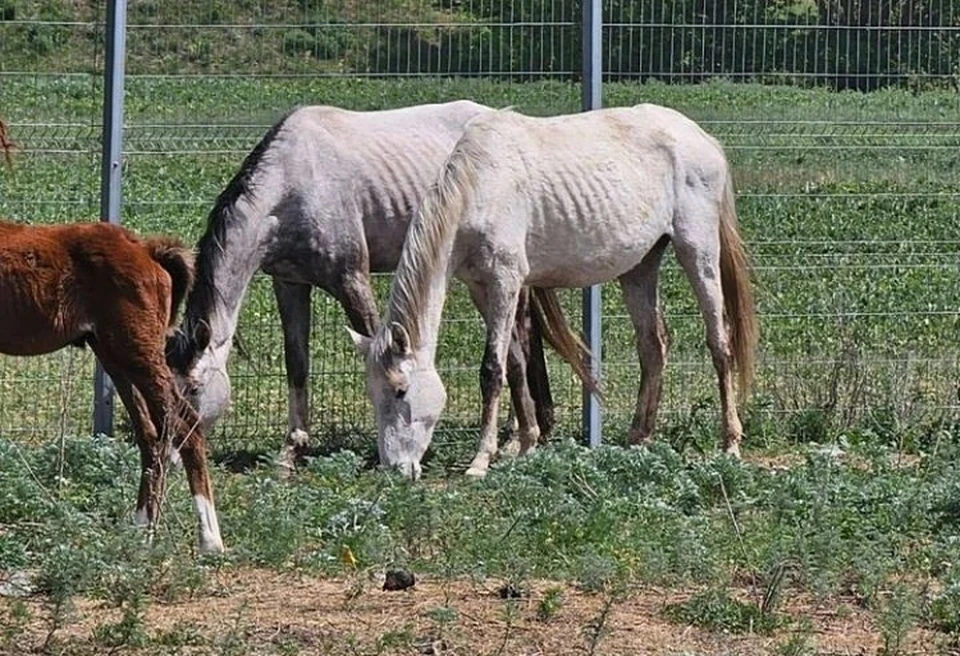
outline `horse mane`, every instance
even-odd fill
[[[387,325],[394,321],[405,328],[410,338],[410,347],[415,350],[422,345],[421,323],[425,317],[431,282],[439,273],[438,268],[446,265],[449,249],[476,181],[476,166],[482,159],[482,153],[474,140],[467,138],[466,132],[445,162],[438,180],[425,194],[416,217],[409,227],[391,291],[387,315]]]
[[[12,151],[17,147],[10,137],[7,124],[2,120],[0,120],[0,148],[3,152],[4,160],[8,166],[12,169],[13,165]]]
[[[227,236],[235,228],[237,216],[233,209],[239,199],[252,195],[255,190],[255,176],[267,159],[267,153],[287,120],[300,107],[295,107],[280,118],[267,132],[243,161],[240,168],[217,198],[208,216],[207,227],[197,244],[195,278],[193,286],[187,298],[182,328],[168,342],[168,362],[177,369],[182,371],[186,369],[200,347],[192,337],[197,326],[207,321],[215,305],[217,293],[215,276],[223,251],[223,246]]]

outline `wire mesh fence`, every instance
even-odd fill
[[[854,431],[926,435],[957,416],[960,221],[957,215],[960,139],[960,12],[950,2],[801,2],[620,0],[603,3],[605,105],[653,102],[685,111],[724,143],[734,168],[741,225],[753,258],[762,333],[758,386],[745,412],[749,440],[776,433],[814,440],[832,424]],[[579,110],[580,3],[569,0],[482,1],[264,2],[212,0],[184,5],[138,0],[129,5],[123,222],[141,232],[166,232],[197,240],[215,198],[274,119],[297,104],[332,104],[359,110],[464,98],[541,115]],[[21,148],[15,172],[0,173],[0,212],[25,221],[59,221],[97,217],[104,6],[0,3],[0,116],[6,117]],[[229,362],[234,392],[232,409],[218,426],[213,444],[243,443],[273,449],[285,434],[287,404],[280,327],[268,280],[258,275],[243,304],[238,347]],[[0,359],[0,435],[27,440],[90,431],[92,358],[72,349],[45,359]],[[667,257],[660,288],[672,337],[665,381],[663,431],[679,441],[716,420],[716,385],[695,301],[678,267]],[[365,397],[361,365],[345,334],[346,319],[336,302],[318,290],[314,295],[311,379],[313,433],[331,441],[350,435],[369,440],[374,418]],[[482,324],[458,284],[445,315],[438,359],[451,397],[440,431],[446,440],[472,439],[479,416],[478,366],[482,349]],[[604,436],[620,440],[629,424],[640,374],[630,323],[615,285],[604,287]],[[548,354],[563,435],[579,431],[580,391],[569,369]],[[579,323],[578,291],[564,295],[572,325]],[[390,276],[379,276],[376,283],[382,305]]]

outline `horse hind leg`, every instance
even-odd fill
[[[674,236],[674,248],[678,259],[694,290],[705,324],[707,342],[717,376],[721,405],[724,451],[736,457],[740,455],[739,445],[744,431],[736,409],[733,375],[733,357],[729,333],[725,320],[723,291],[721,285],[720,258],[720,245],[715,222],[702,221],[697,225],[685,226],[685,230],[677,230]],[[690,211],[682,213],[684,217],[707,217],[717,215],[716,207],[706,207],[706,200],[694,204]]]
[[[284,350],[286,374],[288,387],[288,431],[278,459],[278,472],[282,478],[295,470],[297,458],[309,444],[309,395],[308,390],[309,368],[309,345],[311,321],[311,285],[291,283],[273,278],[273,287],[279,310],[284,338]]]
[[[511,412],[508,419],[517,423],[502,451],[505,456],[521,455],[536,448],[541,434],[538,419],[536,406],[528,379],[530,343],[530,333],[528,325],[529,291],[524,288],[519,294],[516,314],[507,354],[506,378],[511,392]]]
[[[536,421],[540,432],[540,443],[546,442],[555,425],[555,417],[554,404],[550,387],[543,343],[543,329],[540,323],[540,319],[536,313],[528,312],[531,324],[528,334],[528,340],[526,353],[526,379],[535,408]]]
[[[633,418],[628,439],[631,444],[649,443],[652,439],[662,391],[662,376],[669,344],[668,334],[659,304],[658,291],[659,269],[669,239],[663,237],[635,268],[620,278],[625,303],[636,333],[636,346],[641,368],[641,379]]]
[[[142,527],[152,527],[158,519],[159,509],[157,501],[160,497],[159,486],[164,476],[162,455],[156,451],[159,443],[156,428],[150,418],[148,410],[142,397],[119,372],[114,371],[111,376],[115,388],[130,418],[135,440],[140,452],[141,460],[141,472],[135,516],[135,523]]]
[[[179,451],[187,476],[199,522],[199,548],[201,553],[223,552],[223,546],[215,510],[204,450],[204,440],[200,431],[198,414],[178,392],[171,372],[164,361],[162,332],[154,341],[134,330],[112,334],[112,339],[102,338],[94,346],[95,352],[112,378],[124,379],[132,388],[131,397],[135,399],[137,394],[142,398],[142,406],[135,400],[132,407],[145,407],[156,432],[156,437],[150,451],[149,479],[143,504],[148,522],[156,526],[165,489],[165,463],[170,450]],[[155,350],[149,347],[151,340],[159,346]]]

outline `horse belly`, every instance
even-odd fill
[[[51,353],[61,348],[79,336],[79,331],[68,331],[62,324],[61,318],[56,316],[56,310],[46,311],[43,307],[27,306],[21,303],[14,306],[6,302],[2,307],[4,316],[11,317],[8,321],[0,322],[0,353],[16,356],[33,356]]]
[[[593,221],[586,225],[577,225],[568,221],[552,221],[529,233],[526,246],[529,269],[528,284],[550,287],[584,287],[613,280],[628,272],[640,263],[644,257],[664,234],[669,234],[670,220],[648,217],[618,217],[609,215],[601,221]]]

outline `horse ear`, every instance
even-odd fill
[[[369,353],[372,341],[372,338],[361,334],[353,330],[349,327],[346,328],[355,346],[362,356],[366,357]]]
[[[406,329],[399,322],[392,322],[390,326],[391,336],[391,350],[395,356],[406,356],[411,353],[410,342],[410,338]]]

